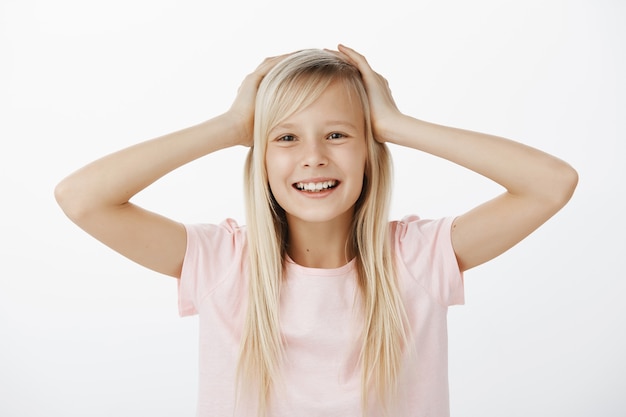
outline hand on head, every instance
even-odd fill
[[[373,133],[376,140],[380,142],[385,142],[389,140],[387,135],[390,130],[386,126],[393,126],[397,117],[402,116],[394,100],[387,80],[381,75],[373,70],[364,56],[360,54],[353,49],[340,44],[336,53],[354,66],[356,66],[361,74],[370,103],[370,109]]]
[[[369,98],[372,127],[375,139],[381,143],[390,140],[387,133],[391,130],[386,127],[393,126],[398,117],[402,116],[394,100],[387,81],[383,76],[373,70],[364,56],[352,49],[340,44],[337,50],[327,50],[355,66],[360,72]],[[281,55],[267,58],[251,73],[245,78],[239,89],[236,97],[228,113],[236,119],[238,125],[242,127],[239,136],[241,145],[252,146],[253,140],[253,127],[256,95],[261,81],[276,64],[293,53]]]
[[[285,54],[266,58],[254,71],[246,76],[240,86],[236,97],[228,112],[233,117],[237,120],[237,124],[241,126],[240,139],[240,144],[249,147],[253,145],[253,129],[255,106],[256,97],[259,85],[268,72],[279,62],[291,54]]]

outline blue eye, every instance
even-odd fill
[[[328,139],[341,139],[347,137],[344,134],[336,132],[332,132],[328,137]]]

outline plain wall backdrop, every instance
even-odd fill
[[[340,42],[356,48],[388,80],[401,111],[429,121],[504,136],[547,151],[571,163],[579,172],[581,182],[569,205],[522,243],[493,261],[466,273],[466,306],[454,307],[449,312],[451,410],[455,417],[546,416],[626,416],[625,274],[622,268],[624,253],[626,94],[626,3],[618,0],[432,1],[230,1],[142,0],[76,1],[0,0],[0,182],[2,197],[0,228],[0,417],[65,416],[194,416],[196,394],[197,320],[177,316],[176,281],[139,267],[92,239],[68,220],[54,202],[53,188],[65,175],[104,154],[202,121],[227,110],[244,76],[266,57],[308,47],[333,48]],[[143,206],[184,222],[218,222],[229,216],[243,222],[242,173],[245,148],[224,150],[179,169],[136,197]],[[450,163],[413,150],[392,147],[396,169],[393,217],[414,213],[430,218],[459,214],[502,191],[499,186]]]

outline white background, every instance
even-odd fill
[[[580,185],[568,206],[526,240],[494,261],[466,273],[466,305],[450,310],[450,378],[452,415],[457,417],[542,416],[626,416],[625,276],[622,266],[624,255],[626,92],[626,3],[617,0],[433,1],[219,1],[144,0],[74,1],[1,0],[0,5],[0,175],[2,197],[0,239],[0,415],[8,417],[55,416],[194,416],[196,392],[197,321],[177,317],[176,281],[140,268],[86,235],[66,219],[53,200],[53,187],[63,176],[95,158],[137,142],[194,124],[227,109],[243,77],[267,56],[310,47],[335,47],[339,41],[357,49],[389,80],[400,110],[425,120],[505,136],[545,150],[571,163],[580,172]],[[245,148],[225,150],[180,169],[136,197],[138,203],[184,222],[218,222],[229,216],[243,222],[241,175]],[[460,214],[502,190],[463,168],[413,150],[394,148],[396,179],[393,216],[416,213],[426,218]]]

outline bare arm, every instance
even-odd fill
[[[452,241],[460,268],[466,270],[483,263],[501,254],[519,242],[551,217],[565,205],[572,195],[578,180],[577,172],[562,160],[538,150],[510,140],[494,136],[425,122],[402,114],[396,107],[385,79],[371,69],[363,56],[348,48],[340,47],[340,51],[359,68],[363,77],[371,103],[373,128],[376,139],[381,142],[389,142],[423,151],[461,165],[502,185],[506,190],[503,194],[482,204],[457,218],[453,224]]]
[[[182,224],[141,208],[129,201],[134,195],[174,169],[212,152],[236,145],[250,146],[256,93],[260,80],[281,57],[266,60],[244,80],[235,101],[229,111],[217,117],[189,128],[135,145],[99,159],[71,174],[60,182],[55,189],[55,196],[60,206],[71,220],[94,237],[131,260],[158,272],[179,278],[186,247],[186,232]]]
[[[506,189],[504,193],[476,207],[455,220],[452,231],[452,242],[461,269],[466,270],[483,263],[503,253],[527,236],[561,209],[571,197],[577,182],[577,174],[568,164],[541,151],[507,139],[475,132],[432,124],[404,116],[387,135],[390,142],[424,151],[463,166],[496,182]]]

